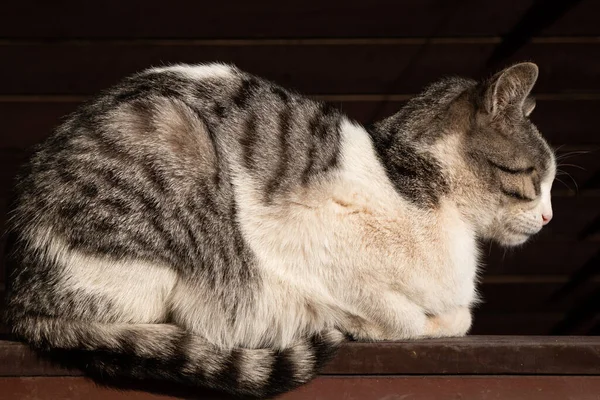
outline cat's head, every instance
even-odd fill
[[[477,86],[476,94],[470,100],[474,104],[464,139],[464,157],[472,173],[476,189],[468,196],[476,213],[483,222],[479,228],[481,237],[494,240],[503,245],[511,246],[523,243],[549,222],[553,215],[550,192],[556,171],[556,163],[554,153],[529,118],[536,102],[528,96],[538,76],[538,67],[532,63],[521,63],[505,69]]]

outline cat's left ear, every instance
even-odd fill
[[[497,114],[502,111],[511,106],[518,107],[523,110],[524,114],[529,116],[535,105],[535,101],[527,99],[538,77],[538,66],[533,63],[527,62],[514,65],[503,70],[495,75],[485,84],[484,99],[484,105],[487,112],[493,115]]]

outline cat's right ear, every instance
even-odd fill
[[[511,66],[498,73],[485,83],[484,92],[484,106],[486,111],[490,114],[495,115],[501,112],[510,106],[514,106],[524,109],[526,101],[538,77],[538,68],[536,64],[527,62]],[[531,112],[532,109],[526,111]]]

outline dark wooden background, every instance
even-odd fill
[[[390,114],[427,83],[446,75],[463,75],[476,78],[484,77],[501,67],[517,61],[532,60],[540,66],[540,77],[535,92],[538,102],[532,117],[560,155],[567,155],[561,169],[571,174],[558,176],[566,184],[554,183],[554,219],[541,235],[521,249],[508,251],[485,246],[487,268],[480,291],[485,301],[477,311],[473,332],[483,334],[600,334],[600,280],[597,274],[600,264],[600,136],[598,121],[600,114],[600,1],[488,0],[390,0],[219,1],[213,2],[173,0],[169,2],[153,0],[86,2],[67,0],[63,1],[9,1],[0,5],[0,226],[4,226],[9,193],[17,166],[27,157],[29,147],[49,135],[64,115],[74,110],[80,102],[128,74],[150,66],[187,62],[225,61],[311,95],[332,102],[360,121],[369,122]]]

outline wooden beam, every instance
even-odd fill
[[[354,342],[346,343],[335,358],[323,371],[323,375],[379,375],[383,374],[404,375],[532,375],[600,375],[600,337],[570,336],[469,336],[462,338],[421,340],[396,342],[362,343]],[[63,369],[38,358],[28,347],[20,343],[0,340],[0,376],[81,376],[81,371]]]
[[[429,400],[464,399],[474,400],[483,399],[538,400],[598,400],[597,394],[600,390],[600,377],[579,376],[575,377],[555,376],[500,376],[456,376],[452,377],[432,376],[372,376],[368,377],[320,377],[294,391],[277,398],[281,400],[304,400],[308,399],[323,400],[370,400],[393,399]],[[0,390],[7,399],[60,400],[164,400],[185,398],[208,400],[233,400],[234,398],[205,390],[191,389],[187,391],[176,390],[173,385],[164,384],[153,393],[143,391],[144,385],[133,388],[111,388],[99,386],[92,381],[82,377],[41,377],[36,378],[0,378]]]

